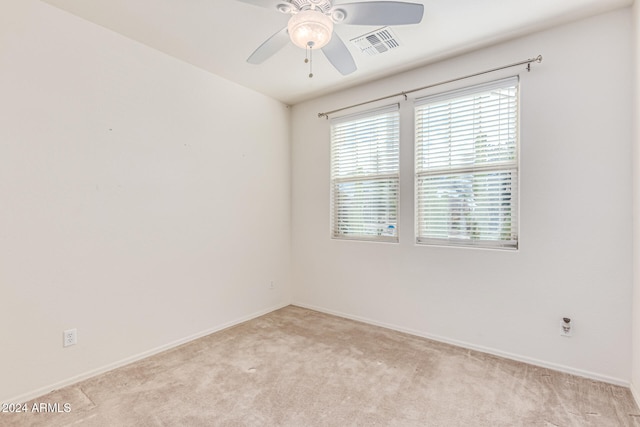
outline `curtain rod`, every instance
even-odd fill
[[[414,89],[397,93],[379,98],[344,107],[334,110],[326,112],[318,113],[318,117],[320,118],[324,117],[328,119],[330,114],[356,107],[400,96],[404,96],[406,101],[408,94],[449,83],[458,81],[497,71],[522,65],[527,65],[527,71],[530,71],[531,67],[531,63],[535,62],[539,63],[542,62],[542,55],[538,55],[537,57],[528,59],[515,63],[468,75],[444,81]]]

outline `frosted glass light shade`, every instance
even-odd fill
[[[294,15],[289,19],[288,26],[289,35],[293,43],[297,46],[301,48],[311,47],[315,49],[322,48],[330,41],[333,31],[333,22],[329,17],[318,11],[314,10],[305,10]]]

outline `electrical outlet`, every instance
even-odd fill
[[[63,333],[63,347],[66,347],[71,346],[77,344],[77,329],[73,329],[65,330]]]
[[[563,317],[561,321],[560,330],[560,334],[561,336],[570,337],[572,336],[572,332],[573,326],[571,322],[571,319],[567,317]]]
[[[275,289],[275,285],[274,281],[270,281],[269,288],[270,290],[274,290]]]

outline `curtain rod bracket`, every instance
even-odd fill
[[[541,63],[543,59],[542,55],[538,55],[537,57],[532,59],[527,62],[527,71],[530,72],[531,70],[531,63],[534,62]]]

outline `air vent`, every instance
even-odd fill
[[[398,39],[392,31],[390,27],[384,27],[374,31],[352,39],[351,42],[359,48],[361,52],[371,56],[387,52],[400,46]]]

